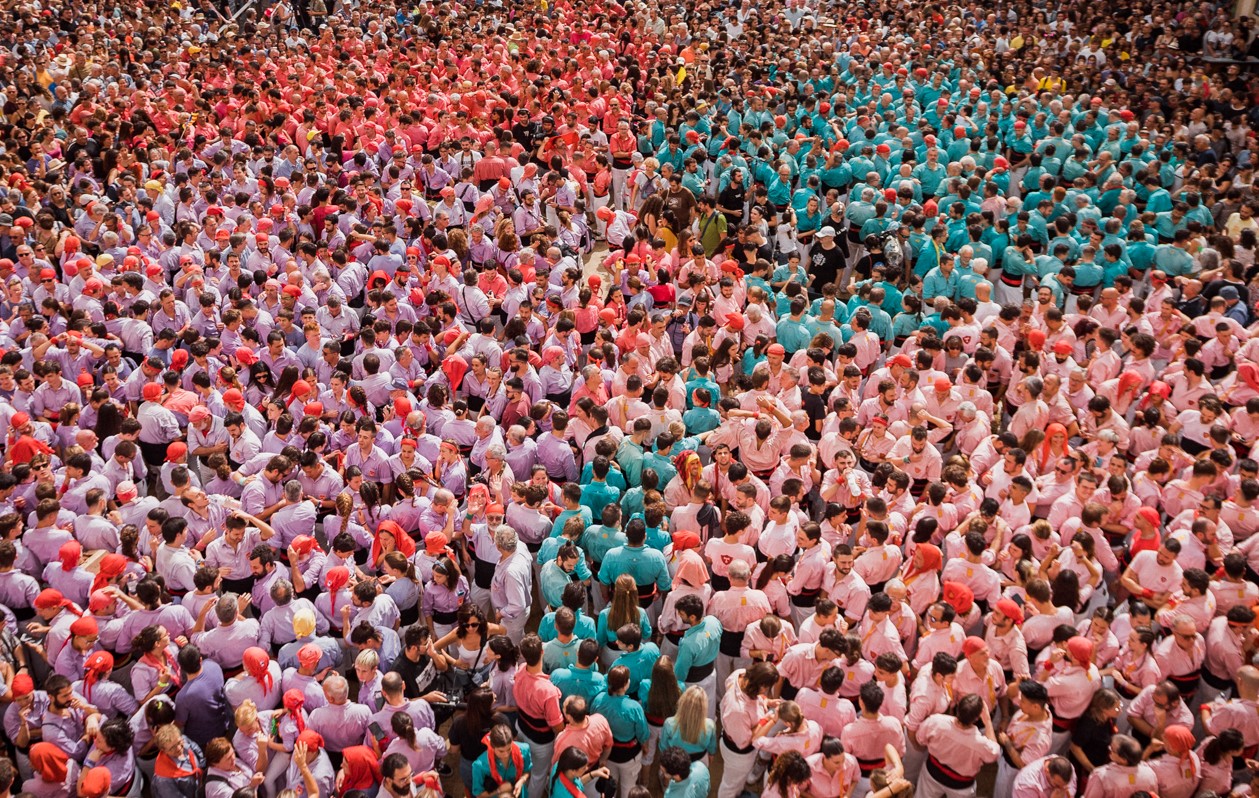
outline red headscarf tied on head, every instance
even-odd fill
[[[39,742],[31,746],[29,758],[34,771],[39,774],[47,783],[58,784],[63,783],[67,777],[69,756],[53,743]]]
[[[391,535],[395,541],[395,548],[409,560],[415,553],[416,548],[414,540],[395,522],[386,520],[379,523],[373,543],[371,554],[372,562],[375,563],[382,553],[382,548],[379,536],[383,533]]]
[[[104,651],[96,651],[86,659],[85,664],[84,688],[83,693],[84,699],[90,702],[91,698],[92,687],[105,675],[112,671],[115,663],[111,653]]]
[[[1197,779],[1198,769],[1193,759],[1192,754],[1195,743],[1195,739],[1191,730],[1185,726],[1176,724],[1166,727],[1163,738],[1164,746],[1168,754],[1178,758],[1183,770],[1183,775],[1192,782]]]
[[[925,543],[917,545],[914,555],[910,560],[909,566],[901,578],[906,584],[925,574],[940,572],[942,562],[942,551],[933,544]],[[914,560],[919,560],[920,564],[916,565]]]
[[[305,731],[306,727],[303,715],[303,710],[306,699],[304,693],[300,689],[293,688],[286,691],[283,696],[283,706],[291,715],[299,734]]]
[[[298,535],[292,542],[292,547],[299,556],[305,556],[314,551],[318,551],[322,553],[323,551],[317,541],[313,536],[305,535]]]
[[[974,595],[972,589],[961,582],[943,582],[942,593],[943,600],[954,608],[958,615],[968,615],[974,604]]]
[[[296,742],[303,744],[311,751],[319,751],[324,747],[325,743],[324,738],[318,733],[309,729],[305,729],[299,733]]]
[[[325,577],[325,587],[329,591],[330,607],[330,615],[335,621],[336,615],[336,603],[337,593],[348,584],[350,577],[350,571],[344,566],[338,566],[329,570]],[[377,553],[378,543],[373,544],[373,560]]]
[[[468,371],[469,367],[465,359],[459,355],[450,355],[444,359],[441,365],[441,369],[447,378],[452,392],[458,391],[464,377]]]
[[[58,557],[63,571],[69,572],[78,566],[82,556],[82,547],[80,543],[76,541],[68,541],[61,546],[58,551]]]
[[[1125,371],[1118,377],[1118,395],[1122,396],[1127,393],[1135,394],[1139,389],[1143,380],[1140,374],[1130,371]]]
[[[1060,434],[1065,436],[1067,431],[1064,425],[1056,422],[1048,425],[1045,431],[1045,438],[1039,446],[1037,453],[1037,464],[1039,473],[1044,474],[1049,463],[1055,459],[1055,454],[1052,449],[1052,440],[1054,436]]]
[[[128,561],[124,555],[111,552],[103,556],[100,560],[97,574],[94,578],[90,593],[94,593],[107,585],[111,579],[115,578],[124,572]]]
[[[59,608],[64,608],[76,615],[82,615],[82,611],[72,602],[64,597],[62,593],[56,589],[48,588],[40,592],[33,603],[36,610],[41,610]]]
[[[269,668],[271,660],[267,652],[261,648],[256,646],[247,648],[243,655],[243,667],[252,677],[262,685],[265,693],[270,693],[274,685],[274,680]]]
[[[564,352],[563,348],[557,345],[553,345],[545,348],[542,353],[542,361],[544,366],[556,367],[556,363],[564,358]]]
[[[1067,641],[1067,651],[1072,660],[1077,664],[1086,669],[1092,664],[1095,650],[1094,643],[1090,640],[1081,636],[1076,636]]]
[[[84,798],[106,798],[109,792],[112,781],[112,775],[108,768],[101,766],[97,766],[85,771],[81,777],[79,784],[79,797]]]
[[[362,745],[345,748],[342,753],[343,759],[342,770],[346,773],[342,786],[343,793],[352,790],[369,790],[381,781],[380,765],[377,757],[371,749]]]
[[[33,679],[29,674],[23,673],[14,675],[10,688],[13,699],[21,698],[34,692],[35,687]]]
[[[1141,400],[1140,407],[1143,409],[1149,406],[1156,396],[1165,400],[1169,398],[1171,393],[1171,387],[1165,382],[1160,380],[1156,380],[1148,387],[1146,395]],[[1252,377],[1255,381],[1254,387],[1256,391],[1259,391],[1259,369],[1252,364],[1243,364],[1238,367],[1239,376],[1241,376],[1241,370],[1248,367],[1252,370]]]

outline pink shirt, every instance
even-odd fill
[[[929,665],[919,673],[912,687],[909,704],[909,711],[904,720],[905,726],[912,740],[917,741],[916,734],[923,721],[932,716],[945,712],[953,702],[955,692],[946,685],[938,684],[934,679]]]
[[[805,688],[800,690],[795,699],[805,717],[818,723],[827,736],[839,737],[844,727],[855,720],[857,715],[854,705],[849,700],[824,693],[814,688]]]
[[[747,629],[749,625],[756,623],[759,619],[774,612],[764,592],[749,587],[732,587],[728,590],[716,592],[708,603],[708,613],[716,617],[721,623],[724,630],[734,632]]]
[[[905,750],[905,740],[901,722],[884,714],[872,719],[861,716],[844,728],[840,738],[845,750],[856,758],[859,762],[871,763],[885,763],[885,747],[890,744],[903,757]]]
[[[1226,728],[1235,728],[1241,732],[1247,747],[1259,745],[1259,702],[1240,699],[1226,701],[1218,701],[1210,705],[1211,711],[1204,725],[1207,731],[1217,735]]]
[[[831,665],[830,661],[820,662],[816,657],[816,645],[812,643],[798,643],[787,651],[778,667],[779,675],[791,684],[799,689],[816,686],[822,673]]]
[[[848,795],[850,790],[860,778],[860,769],[855,757],[847,753],[843,754],[843,761],[834,774],[827,772],[823,756],[820,752],[806,757],[813,774],[809,782],[808,793],[816,798],[837,798]]]
[[[1158,782],[1158,794],[1160,798],[1191,798],[1197,792],[1202,773],[1201,762],[1197,754],[1191,751],[1185,760],[1168,754],[1149,760],[1146,763],[1154,773]]]
[[[927,718],[920,726],[917,735],[918,739],[927,749],[930,755],[943,765],[964,777],[976,775],[986,764],[994,762],[1000,755],[1000,746],[986,736],[976,727],[962,727],[953,716],[939,714]]]
[[[1205,659],[1205,642],[1199,634],[1193,642],[1189,651],[1185,651],[1177,643],[1178,639],[1174,636],[1170,636],[1156,644],[1154,651],[1156,661],[1165,677],[1185,676],[1200,669]]]
[[[746,672],[741,669],[732,672],[726,681],[725,692],[721,700],[721,714],[723,735],[727,737],[739,748],[745,748],[751,745],[752,731],[767,714],[764,698],[750,699],[739,686],[739,678]]]
[[[1068,664],[1047,661],[1041,668],[1041,680],[1045,685],[1050,697],[1050,703],[1056,716],[1063,719],[1078,718],[1085,712],[1095,693],[1102,686],[1101,679],[1096,666],[1091,665],[1086,669],[1074,663]]]
[[[1137,791],[1156,793],[1159,787],[1155,772],[1143,761],[1134,767],[1122,766],[1112,763],[1103,766],[1094,771],[1089,777],[1084,793],[1084,798],[1127,798]]]

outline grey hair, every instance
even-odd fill
[[[329,699],[334,703],[342,703],[348,698],[349,686],[348,681],[338,673],[334,672],[325,678],[323,685],[328,695]]]
[[[236,594],[229,592],[225,592],[218,599],[215,608],[215,614],[219,622],[224,625],[230,624],[237,619],[239,613],[238,608],[238,598]]]
[[[494,530],[494,540],[496,546],[499,550],[510,553],[514,553],[518,545],[518,537],[516,532],[510,527],[506,525],[501,525]]]
[[[288,579],[282,578],[278,578],[273,583],[270,590],[270,597],[279,605],[283,606],[291,602],[293,595],[293,585]]]
[[[284,487],[285,499],[291,503],[295,503],[301,501],[303,494],[303,488],[300,482],[294,479],[285,483]]]
[[[746,581],[751,577],[751,570],[746,561],[736,559],[732,561],[728,567],[728,578],[733,581],[734,580]]]

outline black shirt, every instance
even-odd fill
[[[415,663],[409,659],[404,652],[400,653],[388,669],[396,672],[402,677],[404,684],[404,696],[409,699],[416,699],[431,691],[440,674],[437,670],[430,657],[423,655]]]
[[[803,395],[802,402],[802,409],[808,414],[809,424],[805,431],[806,437],[813,441],[820,441],[821,434],[816,427],[816,422],[826,419],[827,413],[826,394],[815,394],[807,390]]]
[[[1081,748],[1089,761],[1095,768],[1107,764],[1110,760],[1110,748],[1111,740],[1116,732],[1114,722],[1109,720],[1098,722],[1093,720],[1086,714],[1079,718],[1071,734],[1071,743]]]
[[[488,725],[480,729],[469,729],[467,723],[467,712],[462,712],[452,722],[448,732],[448,739],[451,745],[459,746],[461,759],[472,763],[487,750],[483,739],[492,726],[500,724],[510,725],[508,718],[500,713],[495,713],[490,720]]]

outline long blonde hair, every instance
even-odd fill
[[[678,701],[675,715],[678,734],[685,741],[692,744],[699,744],[706,733],[710,722],[707,693],[699,685],[690,685],[682,694]]]
[[[341,521],[340,532],[344,532],[347,530],[353,509],[353,499],[351,495],[345,492],[338,494],[335,500],[335,506],[336,512]]]
[[[615,630],[626,624],[640,624],[637,586],[633,577],[627,574],[619,575],[614,584],[613,596],[610,605],[608,619],[608,629]]]

